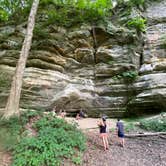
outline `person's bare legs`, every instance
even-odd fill
[[[124,138],[119,137],[118,139],[119,141],[118,142],[120,143],[120,147],[121,145],[123,148],[125,143]]]
[[[122,141],[120,137],[118,135],[117,141],[118,139],[118,145],[121,146],[122,146]]]
[[[106,144],[104,136],[103,135],[102,140],[104,148],[105,151],[106,149]]]
[[[124,146],[124,142],[125,144],[124,139],[125,138],[121,138],[121,144],[123,148]]]
[[[107,149],[109,149],[108,137],[106,136],[105,136],[106,148]]]

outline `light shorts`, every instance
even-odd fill
[[[108,133],[100,133],[100,137],[104,138],[102,137],[108,137]]]

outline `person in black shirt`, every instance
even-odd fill
[[[106,130],[107,126],[106,123],[106,119],[104,118],[103,117],[101,121],[97,121],[99,122],[97,123],[99,127],[100,137],[102,138],[102,142],[104,147],[104,150],[108,150],[109,148],[108,139],[108,135]]]

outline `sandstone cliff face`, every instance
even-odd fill
[[[163,41],[163,37],[165,36],[166,32],[166,1],[163,1],[159,3],[154,3],[150,6],[149,7],[146,12],[145,15],[147,17],[148,23],[146,34],[144,41],[145,41],[143,49],[142,65],[140,67],[139,72],[140,70],[140,75],[138,78],[137,82],[132,85],[136,89],[140,89],[140,90],[136,95],[134,99],[130,101],[129,106],[131,108],[134,110],[141,111],[149,111],[166,110],[166,48],[162,47]]]
[[[34,38],[24,77],[21,101],[21,108],[30,108],[51,110],[55,105],[57,109],[65,108],[67,112],[74,113],[81,108],[85,109],[89,116],[94,117],[104,113],[111,117],[124,116],[126,112],[137,113],[147,113],[157,111],[166,110],[166,49],[161,47],[163,35],[166,34],[166,1],[154,3],[149,6],[144,14],[148,20],[148,24],[146,34],[138,34],[134,31],[126,28],[119,27],[115,20],[105,26],[98,26],[94,27],[87,25],[83,25],[79,27],[67,29],[53,25],[48,26],[46,29],[40,29],[40,32],[35,32]],[[4,108],[10,88],[10,84],[17,60],[25,32],[26,23],[15,26],[0,26],[0,107]],[[139,75],[134,79],[137,74]]]

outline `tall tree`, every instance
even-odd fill
[[[28,20],[27,30],[24,41],[22,47],[19,60],[18,61],[13,79],[9,96],[6,106],[5,111],[3,116],[5,119],[9,119],[13,114],[19,115],[20,113],[19,109],[19,105],[21,93],[23,78],[24,71],[25,69],[26,63],[31,45],[33,35],[33,31],[35,23],[35,18],[37,11],[38,6],[39,4],[39,0],[34,0],[31,9],[30,14]]]

